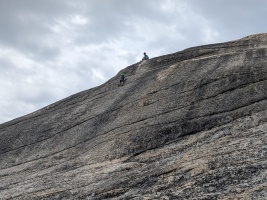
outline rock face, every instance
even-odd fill
[[[135,64],[124,69],[113,78],[100,86],[77,94],[28,115],[0,125],[0,199],[125,199],[146,200],[163,199],[267,199],[267,34],[259,34],[230,42],[190,48],[176,53],[155,58]],[[123,87],[118,87],[119,77],[122,71],[128,80]]]

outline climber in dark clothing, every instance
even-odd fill
[[[144,53],[144,57],[142,58],[142,62],[144,60],[148,60],[149,58],[147,54],[146,53],[145,51]]]
[[[125,75],[123,74],[121,74],[120,79],[120,85],[118,86],[123,86],[125,82],[126,78],[125,80]]]

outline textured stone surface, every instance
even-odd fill
[[[120,73],[101,86],[76,94],[28,115],[0,125],[0,199],[133,199],[137,200],[160,199],[267,199],[267,48],[267,34],[259,34],[230,42],[196,47],[172,54],[151,59],[128,67],[122,70],[128,79],[124,87],[117,87]]]

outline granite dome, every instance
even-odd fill
[[[267,34],[260,34],[229,42],[195,47],[175,53],[154,58],[134,64],[124,69],[111,79],[102,85],[76,94],[28,115],[0,125],[0,199],[163,199],[267,199],[267,134]],[[121,72],[125,74],[127,81],[123,87],[117,86]]]

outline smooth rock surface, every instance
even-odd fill
[[[114,77],[101,86],[76,94],[28,115],[0,125],[0,199],[122,199],[148,200],[160,199],[164,200],[177,199],[267,199],[267,33],[250,36],[231,42],[195,47],[186,50],[137,63],[124,69]],[[122,71],[128,80],[123,87],[118,87],[119,76]]]

